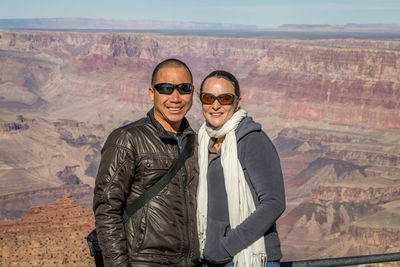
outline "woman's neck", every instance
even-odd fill
[[[225,136],[217,138],[214,144],[215,149],[219,152],[221,148],[223,142],[225,138]]]

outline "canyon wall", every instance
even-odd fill
[[[400,42],[395,40],[322,39],[316,40],[296,40],[202,36],[189,35],[185,36],[143,33],[124,33],[0,30],[0,205],[0,216],[11,227],[33,206],[48,205],[65,193],[71,194],[82,205],[90,209],[90,201],[102,146],[108,134],[115,128],[141,118],[152,106],[148,93],[152,70],[157,63],[166,58],[176,57],[186,62],[193,72],[195,88],[194,104],[187,116],[196,131],[203,121],[198,95],[198,88],[203,78],[214,69],[224,69],[238,76],[242,91],[243,105],[271,138],[279,153],[286,186],[287,210],[278,222],[285,260],[340,256],[397,251],[400,246],[392,238],[397,238],[400,183]],[[14,241],[4,246],[10,258],[13,246],[21,243]],[[9,233],[4,240],[15,240],[15,234]]]
[[[325,123],[332,128],[342,125],[361,128],[398,128],[400,124],[399,104],[400,94],[399,78],[400,56],[398,49],[390,49],[385,47],[396,47],[398,42],[383,42],[380,47],[376,41],[339,40],[339,48],[319,40],[298,42],[279,40],[274,40],[188,36],[166,36],[162,35],[97,33],[1,31],[0,44],[3,60],[10,61],[31,61],[31,65],[38,64],[42,70],[46,66],[46,74],[52,69],[62,68],[61,78],[68,79],[58,84],[71,94],[87,96],[95,94],[111,94],[122,100],[136,103],[147,103],[146,90],[152,69],[157,62],[168,57],[178,57],[186,61],[193,71],[197,86],[206,74],[213,69],[224,68],[239,76],[243,91],[244,98],[248,103],[268,106],[272,116],[288,121],[299,121]],[[32,90],[49,77],[41,71],[33,80],[29,78],[33,70],[24,64],[21,68],[28,73],[23,84],[14,83]],[[4,71],[2,81],[9,79],[10,71]],[[114,75],[114,73],[126,73],[126,75]],[[89,76],[96,79],[90,82]],[[4,105],[7,99],[2,99]]]

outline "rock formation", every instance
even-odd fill
[[[85,239],[87,235],[94,227],[94,220],[93,213],[80,206],[70,195],[66,194],[49,206],[32,207],[29,212],[19,219],[7,221],[0,221],[0,226],[2,230],[0,234],[0,266],[94,266],[94,261],[90,255],[88,246]]]
[[[14,220],[22,216],[33,206],[39,206],[45,203],[51,203],[62,197],[63,195],[68,194],[72,196],[80,205],[88,210],[92,210],[93,198],[93,189],[87,183],[82,185],[66,185],[50,188],[29,191],[27,192],[4,195],[0,196],[0,220]]]

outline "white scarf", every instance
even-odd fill
[[[247,111],[243,109],[239,109],[221,128],[212,128],[203,123],[199,131],[199,166],[200,170],[199,177],[199,182],[197,194],[197,213],[200,248],[201,256],[205,245],[207,225],[207,207],[208,203],[207,180],[208,158],[208,147],[211,136],[216,138],[225,136],[221,149],[221,162],[223,169],[225,185],[227,196],[230,224],[232,229],[235,228],[249,216],[255,209],[255,205],[249,188],[245,179],[244,173],[238,158],[235,130],[239,124],[247,115]],[[235,267],[258,266],[264,266],[266,259],[266,252],[264,240],[264,235],[252,244],[235,255],[233,261]]]

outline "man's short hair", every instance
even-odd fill
[[[173,58],[170,58],[163,61],[156,66],[153,72],[152,77],[151,84],[153,85],[156,81],[157,76],[158,72],[160,69],[165,67],[176,68],[182,67],[186,69],[188,72],[189,73],[191,82],[193,83],[193,79],[192,74],[190,70],[187,65],[183,62],[177,59]]]

